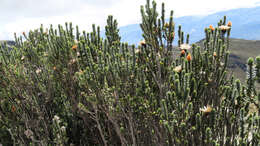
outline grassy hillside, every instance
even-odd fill
[[[260,55],[260,40],[253,40],[235,39],[231,39],[230,42],[230,50],[231,54],[229,60],[229,69],[231,73],[233,73],[234,76],[238,78],[243,82],[245,82],[246,76],[246,72],[247,68],[246,63],[249,57],[251,57],[255,58],[256,56]],[[205,40],[200,40],[202,41],[196,42],[200,45],[202,45],[202,42]],[[260,85],[258,85],[259,86],[260,88]]]
[[[234,67],[230,69],[233,71],[234,71],[234,75],[238,77],[243,81],[244,81],[246,74],[246,65],[245,67],[246,62],[249,57],[255,57],[259,55],[260,55],[260,41],[258,40],[248,40],[236,39],[232,39],[231,42],[231,50],[230,63],[234,65]]]

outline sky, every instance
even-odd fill
[[[139,23],[141,22],[140,10],[140,6],[145,4],[147,0],[0,0],[0,40],[13,40],[15,31],[19,36],[23,32],[39,28],[42,23],[44,27],[48,27],[52,23],[56,28],[58,24],[65,24],[65,22],[72,22],[74,26],[78,25],[81,30],[91,31],[92,25],[93,24],[100,26],[102,30],[106,24],[107,15],[113,15],[117,20],[120,26]],[[244,8],[260,6],[260,0],[219,0],[215,1],[205,0],[156,0],[157,4],[157,9],[160,10],[162,1],[164,2],[167,16],[169,16],[170,10],[174,10],[174,16],[177,17],[195,15],[208,15],[220,11],[238,8]]]

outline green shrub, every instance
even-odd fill
[[[229,38],[232,24],[226,24],[226,17],[218,23],[216,27],[211,26],[205,29],[205,39],[203,48],[199,47],[194,44],[189,45],[189,35],[184,36],[180,25],[178,31],[178,48],[172,46],[175,38],[175,25],[173,21],[173,11],[171,11],[169,22],[165,20],[164,4],[162,4],[162,12],[160,18],[156,8],[156,3],[148,0],[146,5],[141,7],[142,22],[140,26],[142,28],[144,41],[137,47],[122,43],[118,34],[117,22],[112,16],[108,17],[106,29],[106,38],[100,38],[100,28],[94,25],[91,33],[80,32],[76,26],[76,32],[71,23],[64,26],[59,25],[57,30],[51,26],[49,30],[44,30],[43,26],[20,37],[15,37],[17,43],[11,50],[6,47],[1,47],[0,70],[0,143],[7,145],[15,144],[24,145],[67,145],[71,144],[78,145],[260,145],[260,131],[259,106],[260,94],[254,86],[255,81],[259,81],[259,58],[250,58],[248,62],[247,85],[241,85],[240,81],[231,77],[227,76],[227,63],[229,55]],[[252,106],[257,110],[249,110]]]

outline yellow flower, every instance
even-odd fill
[[[212,111],[212,107],[208,105],[206,106],[205,106],[202,108],[200,108],[200,111],[206,114],[211,112]]]
[[[177,65],[174,69],[174,71],[179,73],[180,71],[181,73],[182,68],[180,64],[178,67]]]

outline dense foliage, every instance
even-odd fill
[[[212,25],[205,29],[205,38],[204,47],[199,47],[194,44],[189,46],[189,34],[185,37],[180,25],[176,31],[171,11],[169,21],[165,21],[164,3],[160,17],[157,11],[155,1],[151,4],[148,0],[146,5],[141,7],[143,39],[138,47],[130,46],[126,43],[122,43],[118,34],[117,22],[112,16],[108,17],[106,29],[106,38],[100,38],[100,28],[93,25],[93,31],[89,33],[79,31],[78,27],[74,29],[71,23],[67,24],[63,28],[60,24],[57,29],[51,27],[45,30],[43,26],[20,37],[15,37],[16,43],[12,49],[1,47],[0,72],[0,143],[6,145],[133,145],[260,145],[260,109],[259,105],[260,93],[254,86],[256,81],[260,82],[260,56],[255,59],[249,57],[248,64],[247,85],[241,85],[240,81],[227,74],[227,62],[229,55],[229,38],[232,26],[231,21],[227,23],[225,17],[214,28]],[[178,33],[178,45],[174,47],[175,32]]]

